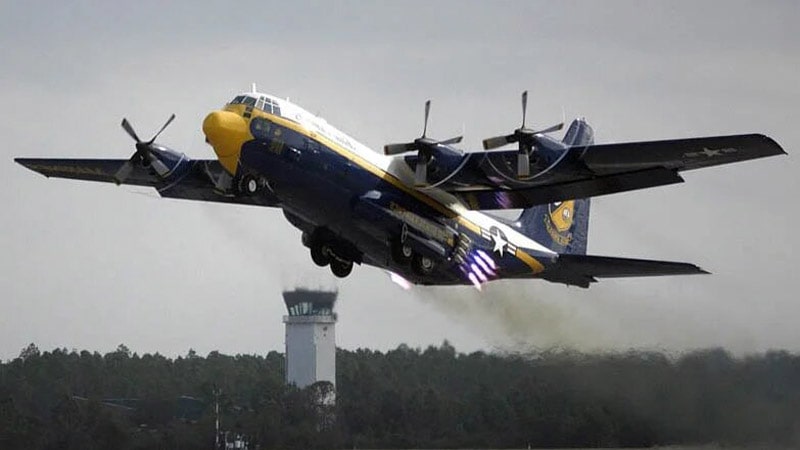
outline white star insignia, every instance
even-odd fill
[[[711,157],[720,155],[721,151],[720,149],[715,150],[707,148],[704,148],[700,153],[702,153],[706,155],[706,156],[710,158]]]
[[[499,253],[502,258],[505,248],[507,247],[508,243],[500,233],[498,229],[491,233],[491,237],[494,242],[494,246],[493,251]]]

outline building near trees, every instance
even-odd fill
[[[286,382],[302,388],[322,382],[329,382],[335,389],[336,369],[335,326],[337,318],[334,308],[338,292],[297,289],[284,292],[283,297],[289,314],[282,319],[286,326],[285,335],[286,357]],[[334,393],[332,389],[326,402],[333,402]]]

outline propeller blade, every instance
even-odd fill
[[[564,126],[563,122],[560,123],[552,126],[541,130],[536,131],[532,134],[543,134],[557,131],[561,130]]]
[[[426,137],[427,128],[429,116],[431,100],[427,100],[425,104],[424,121],[424,127],[423,131],[422,138]]]
[[[148,153],[148,158],[152,167],[160,177],[164,177],[169,174],[170,170],[164,163],[151,153]]]
[[[526,119],[527,103],[528,96],[528,92],[527,90],[522,93],[522,109],[523,115],[521,128],[525,128]]]
[[[525,151],[520,151],[518,154],[517,170],[517,174],[518,178],[527,178],[530,174],[530,161],[529,154]]]
[[[445,145],[456,144],[461,142],[463,138],[463,136],[458,136],[444,140],[436,142],[441,145]]]
[[[490,150],[501,147],[510,143],[515,142],[515,135],[507,135],[505,136],[499,136],[490,138],[483,140],[483,146],[485,150]]]
[[[133,164],[131,160],[128,160],[121,166],[114,176],[115,181],[118,185],[124,183],[132,171],[133,169]]]
[[[173,113],[166,122],[161,128],[147,143],[152,144],[155,140],[171,123],[175,118],[176,117],[174,113]]]
[[[427,160],[421,157],[420,156],[417,160],[415,175],[415,186],[419,187],[427,185]]]
[[[384,146],[384,155],[393,155],[410,152],[417,150],[416,144],[412,143],[399,143],[395,144],[388,144]]]
[[[122,128],[126,131],[128,135],[132,137],[137,143],[140,143],[141,141],[126,118],[123,118],[122,122],[121,123]]]

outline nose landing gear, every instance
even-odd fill
[[[236,188],[237,194],[241,195],[250,196],[257,194],[260,189],[262,184],[258,178],[251,174],[246,174],[241,176],[235,186]]]

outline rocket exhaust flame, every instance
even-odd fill
[[[386,271],[389,273],[391,281],[393,282],[404,290],[409,290],[413,287],[412,283],[400,275],[390,271]]]
[[[489,280],[488,279],[476,264],[473,263],[471,266],[472,272],[473,273],[480,279],[482,283],[488,282]]]
[[[482,250],[478,249],[470,254],[466,261],[464,261],[460,267],[461,271],[477,290],[481,291],[483,284],[488,282],[497,277],[496,269],[497,265],[493,259],[488,254]]]
[[[478,291],[482,291],[482,286],[475,274],[470,272],[468,275],[468,279],[472,282],[474,286]]]
[[[489,276],[494,277],[496,276],[496,274],[488,265],[483,259],[479,258],[474,258],[474,259],[483,271],[485,273]]]
[[[482,250],[478,249],[476,253],[483,260],[490,265],[490,266],[494,271],[497,267],[497,266],[493,259],[487,254]]]

